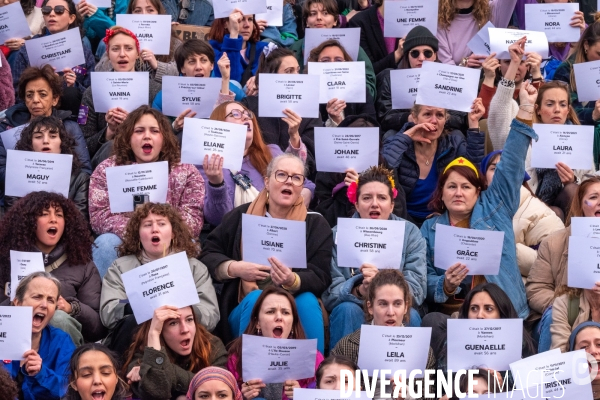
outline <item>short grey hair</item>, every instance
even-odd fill
[[[270,177],[274,171],[276,166],[280,160],[289,158],[290,159],[294,159],[302,165],[303,170],[302,174],[306,177],[307,173],[306,165],[302,159],[295,155],[290,153],[285,153],[280,155],[273,158],[268,165],[266,171],[266,178]]]
[[[57,299],[60,297],[61,288],[61,284],[59,280],[53,276],[48,272],[43,271],[39,271],[31,274],[22,279],[16,289],[15,296],[15,300],[18,300],[19,302],[23,302],[26,293],[29,285],[35,278],[45,278],[53,282],[57,287],[58,292]]]

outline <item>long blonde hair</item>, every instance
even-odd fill
[[[458,10],[454,5],[455,0],[439,0],[438,23],[439,27],[446,29],[450,26],[456,15]],[[488,0],[475,0],[474,2],[472,16],[477,22],[480,28],[488,22],[491,14],[490,8]]]

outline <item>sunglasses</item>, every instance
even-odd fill
[[[46,16],[51,14],[53,9],[56,15],[61,15],[65,13],[66,12],[70,13],[69,11],[66,7],[61,5],[58,5],[53,7],[49,6],[43,6],[41,9],[42,14]]]
[[[414,49],[416,50],[411,50],[409,53],[412,58],[417,59],[420,55],[421,53],[428,59],[432,57],[434,53],[432,50],[425,50],[422,52],[419,50]]]

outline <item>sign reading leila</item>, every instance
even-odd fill
[[[85,64],[85,59],[81,37],[79,28],[74,28],[66,31],[43,36],[25,41],[26,48],[29,59],[30,66],[39,67],[48,64],[55,68],[58,72],[66,68],[72,68],[78,65]]]

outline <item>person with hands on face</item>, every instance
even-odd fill
[[[188,391],[185,400],[202,400],[207,399],[214,400],[218,399],[227,400],[243,400],[242,393],[238,387],[235,377],[230,372],[225,369],[216,367],[208,367],[199,371],[194,377],[190,383]]]

